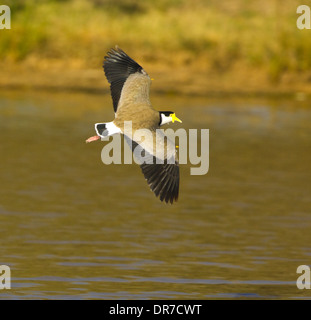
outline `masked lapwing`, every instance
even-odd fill
[[[149,99],[149,95],[151,79],[145,70],[122,50],[116,47],[108,52],[104,59],[103,67],[107,79],[110,84],[111,93],[115,115],[115,119],[111,122],[105,123],[95,123],[95,130],[97,135],[89,138],[85,142],[92,142],[116,134],[123,134],[125,139],[136,155],[141,155],[144,160],[140,164],[142,172],[150,188],[160,200],[167,203],[177,201],[179,192],[179,166],[174,142],[167,138],[159,127],[165,124],[176,121],[183,122],[175,116],[175,112],[167,111],[157,111],[153,108]],[[135,140],[135,130],[147,131],[152,133],[144,135],[144,139]],[[131,122],[132,133],[130,136],[125,129],[125,123]]]

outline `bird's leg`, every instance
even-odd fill
[[[95,136],[93,136],[87,139],[86,142],[87,143],[88,143],[99,140],[101,137],[97,135]]]

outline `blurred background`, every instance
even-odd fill
[[[311,119],[310,100],[311,78],[311,30],[298,30],[296,25],[299,0],[237,0],[233,1],[175,0],[140,1],[126,0],[4,0],[11,9],[11,30],[0,29],[0,264],[11,267],[11,290],[0,290],[0,299],[311,299],[311,290],[299,290],[296,285],[298,265],[311,265],[311,169]],[[174,205],[164,205],[150,191],[137,165],[104,165],[101,160],[102,141],[85,145],[85,140],[94,134],[94,123],[111,121],[114,116],[108,84],[102,69],[102,62],[108,50],[117,45],[142,65],[154,80],[151,89],[151,101],[156,110],[174,110],[183,123],[171,124],[172,129],[209,129],[210,143],[201,147],[209,149],[209,172],[203,176],[190,176],[190,164],[180,166],[180,200]]]
[[[296,27],[297,7],[302,4],[300,0],[262,0],[259,6],[257,1],[237,0],[233,1],[197,0],[190,1],[180,0],[139,1],[131,0],[6,0],[12,11],[12,30],[1,30],[0,41],[0,58],[1,69],[5,76],[1,76],[0,85],[54,86],[63,87],[76,86],[95,88],[97,79],[102,79],[101,64],[106,51],[117,44],[141,62],[147,70],[156,76],[160,73],[164,79],[155,84],[155,89],[202,94],[215,91],[244,92],[277,91],[283,93],[310,89],[311,42],[309,30],[300,30]],[[27,78],[29,71],[33,76],[30,82]]]

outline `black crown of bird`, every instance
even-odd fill
[[[162,125],[177,121],[182,122],[172,111],[156,111],[152,106],[149,97],[150,87],[152,80],[144,69],[117,46],[109,50],[104,59],[103,66],[106,78],[110,84],[110,88],[115,116],[114,121],[103,123],[96,123],[95,128],[96,134],[85,141],[90,142],[116,134],[123,134],[126,141],[133,150],[138,147],[144,155],[145,158],[153,161],[146,161],[140,165],[143,174],[150,188],[160,200],[171,204],[178,200],[179,190],[179,182],[180,178],[179,165],[176,153],[175,143],[166,137],[160,141],[164,141],[166,153],[162,153],[162,157],[161,161],[157,161],[159,154],[155,152],[159,139],[154,138],[159,134],[164,136],[163,130],[158,130]],[[143,141],[136,141],[133,137],[135,134],[128,136],[124,130],[124,126],[127,121],[131,121],[132,127],[132,133],[139,129],[148,129],[153,135],[146,135]]]

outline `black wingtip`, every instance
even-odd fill
[[[116,45],[115,47],[110,49],[107,53],[105,57],[104,56],[103,66],[105,73],[109,75],[109,67],[112,63],[115,68],[120,69],[116,71],[122,71],[122,76],[126,75],[128,76],[133,73],[137,72],[141,72],[143,69],[139,64],[125,53],[120,47]],[[111,84],[111,81],[107,75],[108,80]]]
[[[117,45],[115,45],[115,47],[109,49],[109,52],[108,50],[106,57],[105,55],[104,59],[111,57],[115,55],[122,54],[120,55],[129,56]]]
[[[145,164],[141,165],[141,169],[148,184],[150,188],[154,193],[156,197],[158,197],[160,201],[164,202],[167,204],[172,204],[178,200],[179,192],[179,167],[177,163],[173,164]]]

